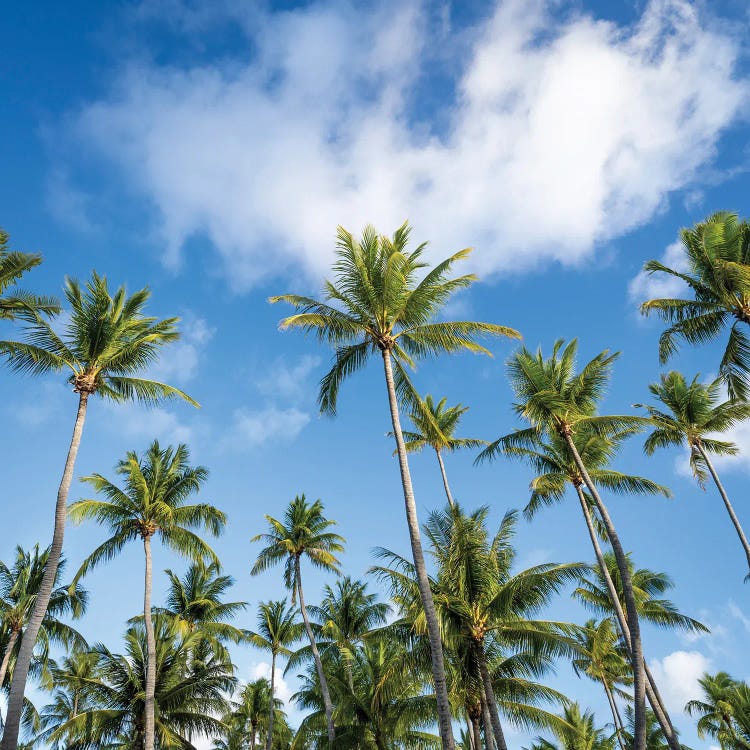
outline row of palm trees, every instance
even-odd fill
[[[750,322],[750,298],[747,272],[750,229],[734,215],[721,212],[682,234],[690,272],[684,273],[650,261],[647,271],[669,273],[684,282],[694,298],[653,300],[643,304],[644,313],[655,311],[670,323],[661,340],[660,355],[666,361],[681,339],[694,344],[716,337],[731,322],[727,347],[718,369],[730,399],[718,405],[718,384],[705,387],[712,419],[706,419],[702,435],[695,431],[690,408],[683,399],[669,415],[649,406],[649,416],[601,415],[596,411],[616,356],[604,351],[576,373],[575,343],[557,342],[549,358],[522,348],[510,361],[509,374],[516,396],[516,412],[529,426],[491,444],[483,455],[488,459],[500,453],[539,460],[532,455],[555,451],[578,493],[590,529],[602,525],[621,579],[623,600],[618,607],[612,581],[607,586],[632,672],[634,707],[633,747],[643,750],[647,731],[646,696],[673,750],[679,745],[657,690],[645,667],[637,604],[626,554],[599,488],[618,491],[615,477],[598,482],[583,457],[583,443],[600,441],[599,454],[606,458],[626,436],[652,427],[651,448],[686,440],[700,476],[704,469],[713,477],[745,547],[748,542],[707,454],[732,450],[731,445],[714,443],[710,433],[715,424],[727,428],[744,418],[750,360],[743,325]],[[489,354],[481,340],[497,336],[520,338],[520,333],[506,326],[470,321],[442,321],[437,316],[452,294],[473,284],[474,275],[450,276],[453,266],[468,256],[466,249],[429,269],[423,259],[425,245],[409,250],[409,227],[405,224],[388,238],[367,227],[359,240],[339,227],[334,280],[325,283],[324,300],[285,294],[270,301],[290,303],[297,311],[282,321],[282,328],[302,328],[335,347],[333,366],[320,382],[320,410],[334,414],[340,385],[376,352],[381,355],[412,550],[412,566],[427,639],[441,741],[444,750],[455,747],[442,625],[424,555],[407,453],[415,444],[401,429],[400,409],[403,405],[415,415],[415,427],[433,411],[447,408],[419,399],[408,371],[422,357],[464,351]],[[57,302],[12,289],[21,274],[38,263],[38,258],[8,251],[5,236],[0,251],[0,288],[4,318],[20,320],[26,334],[21,341],[0,340],[0,349],[13,369],[31,374],[64,371],[79,400],[73,433],[55,507],[55,528],[37,597],[14,664],[2,750],[16,749],[27,679],[37,640],[53,591],[62,552],[68,496],[90,396],[97,394],[118,401],[136,399],[146,403],[177,397],[194,403],[188,395],[169,385],[142,377],[164,346],[177,338],[176,320],[146,317],[147,289],[128,296],[123,287],[111,295],[105,278],[95,273],[85,287],[66,279],[65,294],[70,316],[62,331],[54,325]],[[155,534],[191,555],[207,552],[182,530],[170,537],[161,530],[174,521],[158,503],[134,525],[119,525],[133,508],[106,514],[118,503],[114,487],[101,477],[90,480],[108,499],[74,505],[76,518],[93,517],[111,524],[112,537],[100,550],[101,559],[116,553],[129,538],[142,538],[147,568],[144,604],[147,656],[154,657],[154,634],[150,619],[150,540]],[[284,580],[298,597],[321,690],[329,742],[334,741],[333,705],[303,599],[299,554],[287,554]],[[481,653],[475,653],[497,746],[504,744],[494,709],[490,686],[482,673]],[[184,519],[216,533],[224,521],[214,514],[207,519],[191,516]],[[679,389],[681,376],[672,373],[661,381],[665,402]],[[144,747],[154,747],[153,712],[147,705]],[[323,549],[317,565],[331,565],[337,549]],[[682,388],[700,403],[700,383]],[[144,468],[133,454],[117,469],[128,475],[127,462]],[[147,669],[147,695],[153,696],[153,669]],[[447,493],[451,498],[440,450],[436,449]],[[258,572],[282,557],[259,560]],[[641,491],[652,491],[640,480]]]

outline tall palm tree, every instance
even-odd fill
[[[463,671],[478,677],[482,703],[488,708],[490,724],[486,731],[492,734],[499,749],[507,750],[498,710],[499,705],[516,724],[543,725],[548,717],[530,702],[500,700],[496,694],[491,655],[499,650],[504,657],[524,657],[528,651],[543,656],[569,654],[573,648],[567,625],[536,619],[535,615],[564,584],[578,579],[586,567],[579,564],[544,564],[515,573],[510,572],[516,554],[511,544],[516,517],[514,512],[507,513],[494,537],[490,536],[485,522],[490,509],[483,507],[467,515],[457,502],[441,513],[432,513],[424,529],[437,564],[437,574],[431,584],[447,648],[464,657]],[[425,630],[424,612],[416,595],[414,566],[401,555],[379,548],[375,555],[386,560],[389,565],[373,567],[373,571],[389,584],[397,602],[404,609],[415,630]],[[537,688],[522,678],[514,681],[507,664],[498,670],[504,689],[533,696]]]
[[[8,246],[9,242],[9,235],[0,228],[0,320],[12,320],[18,317],[27,317],[39,314],[52,315],[58,313],[60,308],[57,300],[49,297],[39,297],[33,294],[16,289],[9,295],[4,293],[13,288],[22,276],[42,262],[42,255],[11,251]]]
[[[334,650],[343,663],[350,688],[353,689],[351,666],[352,653],[370,631],[385,624],[390,607],[387,603],[378,601],[377,594],[368,592],[366,582],[353,580],[350,576],[346,576],[336,582],[332,587],[326,583],[320,605],[312,605],[308,608],[318,635],[318,648],[324,652]],[[306,649],[298,651],[290,661],[288,669],[298,662]]]
[[[270,682],[271,698],[269,705],[266,750],[270,750],[273,736],[275,684],[276,659],[279,655],[288,656],[292,653],[288,647],[300,638],[302,634],[302,625],[295,621],[298,613],[297,608],[287,606],[286,600],[262,602],[259,605],[257,623],[258,630],[249,634],[249,642],[258,648],[269,651],[271,655],[271,677]]]
[[[617,684],[627,685],[630,681],[629,668],[625,652],[620,643],[619,635],[613,622],[608,617],[598,621],[592,619],[587,621],[577,638],[579,653],[572,661],[574,670],[578,675],[583,674],[602,685],[612,714],[615,731],[620,747],[624,750],[624,724],[616,702]]]
[[[477,439],[457,438],[455,433],[461,418],[469,409],[460,404],[447,408],[447,398],[442,399],[436,404],[428,393],[423,400],[418,398],[413,402],[409,416],[414,427],[413,431],[402,431],[407,452],[416,452],[430,446],[436,454],[447,499],[450,504],[454,503],[447,476],[442,455],[443,451],[451,452],[464,448],[475,448],[486,445],[486,441]]]
[[[89,555],[82,564],[76,578],[83,576],[97,565],[116,556],[128,542],[141,538],[145,557],[144,602],[143,611],[147,649],[144,713],[144,750],[153,750],[155,738],[154,710],[157,658],[151,605],[152,571],[151,540],[156,537],[171,550],[193,560],[207,559],[218,563],[215,553],[192,529],[203,529],[215,536],[221,533],[227,517],[209,503],[185,504],[192,495],[200,490],[208,475],[206,468],[191,466],[188,448],[183,444],[173,447],[161,448],[158,441],[154,441],[142,458],[132,451],[117,465],[116,472],[125,480],[123,489],[98,473],[82,479],[107,499],[84,499],[71,504],[69,511],[72,521],[94,520],[108,527],[112,535]]]
[[[736,680],[724,671],[714,675],[706,674],[698,681],[703,693],[702,699],[690,701],[685,708],[688,713],[699,717],[697,725],[698,735],[702,738],[709,736],[719,741],[722,750],[748,750],[750,746],[750,688],[747,683]]]
[[[607,735],[603,729],[596,727],[594,714],[589,711],[582,712],[578,703],[573,703],[565,707],[559,729],[555,732],[557,744],[543,738],[537,738],[536,742],[532,744],[529,750],[614,750],[614,738]]]
[[[684,273],[654,260],[647,261],[643,269],[649,273],[664,273],[685,283],[690,290],[685,298],[664,298],[647,300],[640,308],[643,315],[656,314],[669,326],[661,335],[659,345],[660,362],[664,363],[677,351],[679,339],[691,344],[699,344],[718,338],[729,327],[726,346],[719,368],[720,375],[727,385],[731,397],[746,400],[748,395],[750,364],[750,342],[744,327],[750,323],[750,226],[733,213],[722,211],[714,214],[692,228],[681,230],[680,237],[684,247],[687,269]]]
[[[740,403],[720,400],[721,380],[716,380],[707,384],[700,383],[697,376],[688,384],[683,375],[675,370],[661,376],[660,382],[649,384],[649,391],[666,410],[649,405],[637,405],[645,407],[655,427],[644,444],[644,451],[651,456],[658,448],[687,445],[690,451],[690,465],[701,486],[705,485],[707,468],[719,492],[746,555],[750,578],[750,545],[732,505],[709,455],[734,455],[739,451],[735,444],[711,436],[725,431],[750,417],[750,403]]]
[[[588,427],[605,436],[643,425],[644,419],[631,416],[596,416],[596,410],[609,378],[612,365],[618,355],[605,351],[596,356],[577,373],[575,363],[577,348],[576,339],[565,345],[562,339],[554,344],[551,356],[545,359],[540,348],[535,355],[524,347],[511,358],[508,366],[510,381],[516,396],[515,411],[530,424],[527,434],[540,436],[549,440],[552,435],[557,435],[564,441],[604,525],[622,577],[630,640],[630,652],[634,677],[635,735],[634,750],[644,750],[646,726],[645,721],[645,675],[640,625],[625,553],[611,517],[574,441],[575,432]]]
[[[137,376],[158,359],[162,347],[178,338],[175,318],[160,320],[142,314],[150,295],[148,288],[128,296],[123,286],[110,295],[106,278],[94,273],[84,290],[76,280],[66,279],[65,294],[70,310],[70,319],[62,334],[58,334],[49,322],[38,316],[27,323],[25,342],[0,341],[0,354],[5,354],[12,369],[36,375],[61,371],[69,372],[68,381],[78,395],[78,406],[71,440],[57,495],[53,536],[48,561],[29,624],[23,637],[8,701],[8,715],[0,750],[16,750],[25,687],[34,647],[52,592],[63,545],[68,496],[90,397],[95,394],[117,401],[139,400],[150,405],[164,399],[179,397],[197,406],[189,396],[174,387]]]
[[[235,683],[232,664],[224,659],[212,658],[206,662],[193,660],[190,656],[200,638],[199,633],[182,637],[170,622],[157,616],[155,620],[156,648],[156,668],[155,701],[157,707],[155,728],[158,748],[194,748],[192,740],[198,735],[217,735],[225,728],[217,717],[225,714],[228,708],[226,694],[232,690]],[[144,628],[139,624],[128,629],[125,639],[125,654],[119,655],[99,644],[92,650],[98,658],[95,678],[88,683],[86,708],[73,717],[50,723],[44,740],[51,744],[63,742],[71,750],[87,750],[95,748],[143,748],[146,744],[145,693],[149,659]]]
[[[333,721],[333,708],[326,678],[305,603],[301,571],[301,559],[304,555],[315,567],[339,574],[339,562],[335,554],[343,551],[344,538],[329,530],[337,522],[324,518],[322,501],[317,500],[310,505],[303,494],[294,498],[287,508],[282,522],[269,515],[265,516],[270,531],[253,537],[252,542],[263,542],[267,545],[260,551],[251,570],[251,575],[256,575],[283,561],[285,565],[284,572],[284,581],[287,588],[292,591],[292,605],[298,601],[312,652],[321,688],[326,717],[329,742],[333,743],[335,739],[335,729]]]
[[[563,436],[555,432],[545,436],[534,430],[517,430],[492,443],[478,455],[477,462],[491,460],[502,454],[510,458],[523,460],[531,465],[538,474],[530,482],[531,496],[523,514],[530,520],[543,507],[563,500],[568,487],[572,487],[577,496],[604,585],[607,590],[612,610],[629,651],[630,635],[622,597],[618,593],[610,575],[614,568],[607,561],[599,543],[600,524],[592,514],[592,499],[586,488],[583,478]],[[670,496],[668,489],[646,478],[622,473],[608,467],[623,441],[639,430],[640,426],[625,425],[603,436],[594,426],[583,423],[578,425],[572,439],[582,461],[596,485],[617,494],[641,494]],[[645,692],[669,742],[671,750],[681,750],[680,743],[653,677],[644,658]]]
[[[481,337],[498,335],[519,338],[518,332],[508,327],[470,321],[436,322],[436,316],[452,294],[471,285],[477,278],[471,275],[448,278],[454,264],[468,256],[469,249],[459,251],[419,277],[426,264],[422,259],[425,243],[412,250],[408,248],[410,228],[406,222],[390,238],[379,234],[371,225],[365,228],[359,241],[341,226],[337,232],[337,259],[333,267],[335,279],[324,284],[324,301],[297,295],[273,296],[270,301],[290,303],[299,312],[281,321],[281,328],[300,328],[335,346],[334,365],[320,382],[319,402],[322,412],[335,413],[340,384],[344,379],[363,367],[371,355],[379,353],[382,358],[393,433],[395,438],[413,558],[426,617],[432,657],[432,667],[443,750],[454,750],[451,716],[438,622],[425,565],[415,501],[404,438],[401,427],[397,391],[414,398],[405,367],[426,356],[465,351],[489,353],[478,341]]]
[[[267,738],[271,736],[272,728],[269,724],[269,718],[272,717],[274,726],[278,720],[284,720],[285,716],[281,709],[283,704],[279,699],[272,699],[272,688],[270,682],[265,678],[260,678],[243,686],[240,695],[240,699],[233,712],[224,719],[224,723],[228,726],[228,743],[236,742],[237,750],[243,750],[246,746],[248,733],[250,742],[250,750],[255,750],[256,742],[259,732],[264,732]]]
[[[10,566],[0,560],[0,628],[8,634],[0,651],[0,689],[4,688],[12,661],[17,658],[21,638],[33,610],[49,555],[49,549],[40,552],[38,543],[29,552],[17,545],[15,558]],[[68,615],[76,619],[84,614],[88,599],[88,593],[80,586],[57,585],[50,598],[50,603],[38,634],[38,639],[46,655],[50,641],[61,644],[68,648],[86,647],[86,642],[80,634],[59,618]],[[64,572],[65,562],[63,559],[58,567],[56,584]]]

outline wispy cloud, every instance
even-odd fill
[[[205,232],[221,256],[230,283],[239,288],[282,273],[321,275],[330,266],[333,228],[340,222],[355,230],[369,221],[388,231],[409,216],[420,238],[439,239],[439,253],[470,244],[479,248],[472,262],[482,272],[524,270],[548,259],[574,264],[588,257],[595,243],[616,237],[654,217],[674,190],[691,189],[698,170],[712,163],[720,133],[736,119],[749,88],[734,71],[740,43],[686,0],[651,0],[634,26],[623,27],[582,12],[561,18],[542,0],[500,0],[484,23],[469,33],[453,33],[416,2],[374,4],[371,11],[345,0],[313,3],[285,12],[238,11],[233,4],[220,4],[217,13],[247,36],[247,54],[183,66],[136,62],[124,69],[109,95],[85,107],[76,122],[76,133],[83,143],[119,164],[128,178],[158,209],[167,262],[178,265],[185,240]],[[434,112],[418,110],[416,94],[434,87],[435,48],[441,50],[443,66],[457,71],[452,95],[442,95]],[[185,5],[149,3],[148,19],[182,17]],[[184,35],[196,34],[212,19],[194,13],[178,26]]]
[[[642,270],[631,280],[628,289],[630,299],[637,304],[650,299],[679,297],[689,289],[685,283],[677,277],[661,272],[650,274]],[[668,246],[659,260],[664,265],[682,273],[688,270],[684,247],[681,242],[677,241]]]
[[[227,447],[241,450],[248,447],[255,447],[267,442],[292,442],[302,430],[310,422],[310,415],[294,407],[282,408],[271,405],[257,410],[242,408],[235,411],[229,437],[226,443]]]

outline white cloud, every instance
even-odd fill
[[[241,449],[249,445],[254,447],[270,441],[291,442],[310,421],[310,415],[294,407],[286,408],[280,408],[272,405],[259,410],[251,410],[243,408],[236,410],[234,414],[234,420],[229,441],[231,447]]]
[[[644,270],[631,280],[628,289],[630,299],[634,302],[640,303],[650,299],[680,297],[688,288],[686,284],[678,278],[664,273],[647,274]],[[688,271],[687,266],[684,247],[680,241],[676,241],[668,246],[659,261],[664,265],[680,272]]]
[[[676,651],[660,659],[652,660],[649,665],[655,680],[664,699],[668,710],[677,713],[682,713],[687,702],[700,697],[700,688],[697,681],[711,668],[711,660],[698,651]]]
[[[265,395],[281,399],[298,400],[304,396],[310,374],[319,366],[322,360],[319,356],[311,355],[303,355],[290,365],[283,359],[278,360],[268,367],[266,373],[257,383],[258,390]]]
[[[322,275],[329,267],[336,223],[357,230],[370,220],[385,232],[410,217],[420,238],[439,240],[439,254],[471,243],[481,250],[472,261],[480,272],[523,270],[547,259],[573,264],[590,256],[594,246],[646,222],[661,209],[672,191],[691,187],[698,170],[712,161],[721,131],[736,119],[748,86],[734,77],[739,40],[729,37],[686,0],[650,0],[637,24],[627,28],[580,12],[560,19],[543,0],[500,0],[490,18],[470,34],[451,33],[416,2],[376,4],[367,12],[352,2],[319,2],[279,13],[234,10],[227,16],[248,36],[247,55],[185,67],[132,63],[107,97],[84,108],[74,128],[81,142],[119,163],[131,181],[158,209],[167,263],[178,264],[184,242],[198,232],[208,236],[222,258],[228,278],[238,288],[281,273]],[[415,109],[416,94],[428,87],[435,69],[456,71],[455,93],[440,96],[435,113]],[[185,35],[210,21],[202,14],[177,25]]]
[[[151,442],[156,439],[165,444],[190,443],[195,435],[191,426],[182,422],[177,415],[163,407],[153,407],[149,408],[136,403],[130,403],[114,404],[108,401],[102,401],[96,405],[101,406],[109,413],[110,418],[105,420],[108,428],[115,431],[122,436],[147,439]]]

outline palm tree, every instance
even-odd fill
[[[531,425],[523,433],[532,437],[537,435],[549,441],[554,434],[563,440],[590,495],[604,525],[622,577],[630,642],[630,653],[634,677],[635,731],[634,750],[644,750],[645,736],[645,675],[640,627],[626,555],[608,511],[574,441],[574,436],[579,430],[589,428],[606,437],[643,424],[643,418],[628,416],[598,416],[595,412],[609,377],[612,365],[618,355],[604,351],[587,363],[579,373],[575,373],[576,339],[565,345],[562,339],[554,344],[551,357],[545,359],[540,348],[535,355],[524,347],[511,358],[509,365],[509,375],[517,400],[514,406],[517,413]]]
[[[66,279],[65,294],[71,311],[70,321],[60,336],[47,321],[39,317],[28,322],[26,342],[0,341],[0,353],[5,355],[13,369],[35,375],[61,371],[69,371],[68,381],[78,395],[78,407],[72,436],[56,499],[54,532],[47,565],[30,620],[22,640],[8,702],[8,715],[0,750],[16,750],[25,687],[34,646],[52,593],[63,544],[68,496],[90,396],[97,393],[114,401],[138,400],[150,405],[166,398],[179,397],[197,406],[185,393],[171,386],[136,376],[157,360],[163,346],[179,337],[175,318],[161,320],[143,315],[143,308],[151,295],[147,288],[128,296],[123,286],[111,295],[105,278],[94,273],[84,290],[76,280]]]
[[[387,603],[378,601],[377,594],[367,592],[367,583],[345,576],[332,587],[326,583],[320,605],[311,605],[308,609],[313,619],[314,630],[318,633],[318,647],[324,654],[330,650],[334,651],[343,663],[349,686],[353,690],[353,677],[351,671],[351,659],[356,648],[370,631],[385,624],[390,607]],[[287,670],[297,663],[308,649],[299,649],[290,661]]]
[[[414,427],[414,431],[402,431],[407,453],[420,451],[427,447],[432,448],[436,454],[447,499],[450,504],[454,504],[442,456],[443,451],[451,452],[464,448],[475,448],[486,445],[486,441],[476,439],[458,438],[454,435],[461,418],[469,409],[459,404],[447,408],[447,399],[443,398],[436,405],[429,394],[423,399],[414,400],[409,417]]]
[[[646,750],[666,750],[669,746],[665,738],[664,734],[654,713],[648,710],[646,718],[647,722]],[[626,724],[623,735],[628,746],[632,744],[634,717],[633,711],[631,705],[625,705]]]
[[[743,329],[750,321],[750,227],[735,214],[722,211],[714,214],[692,228],[681,230],[680,237],[685,250],[687,269],[684,273],[654,260],[647,261],[643,269],[649,273],[664,273],[682,281],[689,287],[689,298],[650,299],[641,305],[641,312],[645,315],[655,312],[669,326],[661,335],[659,345],[660,362],[664,363],[677,351],[678,341],[683,340],[690,344],[699,344],[718,338],[729,327],[726,347],[719,368],[720,377],[726,382],[731,397],[746,401],[748,394],[748,373],[750,369],[750,341]]]
[[[422,550],[418,520],[405,443],[401,428],[397,390],[413,399],[414,395],[404,367],[426,356],[465,351],[489,353],[478,341],[479,337],[499,335],[520,338],[518,332],[508,327],[470,321],[436,322],[434,318],[452,294],[471,285],[477,278],[471,274],[448,279],[453,264],[468,257],[469,249],[462,250],[435,266],[419,279],[419,273],[427,266],[422,259],[425,243],[409,251],[410,227],[405,223],[390,237],[378,234],[371,225],[365,228],[359,241],[341,226],[337,232],[337,259],[333,267],[335,282],[327,281],[324,290],[325,301],[297,295],[283,295],[270,298],[272,302],[288,302],[299,312],[281,321],[281,328],[300,328],[335,346],[334,365],[321,381],[318,401],[323,412],[335,414],[340,383],[347,377],[363,367],[372,354],[381,353],[392,426],[398,457],[413,558],[426,617],[432,657],[432,667],[443,750],[455,750],[439,629]]]
[[[543,564],[514,574],[510,571],[516,554],[511,543],[515,527],[516,513],[507,513],[496,534],[491,538],[485,525],[489,509],[485,506],[467,515],[457,503],[442,512],[431,514],[425,529],[437,566],[437,574],[431,584],[447,650],[460,656],[463,663],[457,671],[476,676],[481,693],[481,703],[488,708],[490,724],[484,731],[493,734],[499,750],[507,750],[498,710],[499,705],[516,724],[543,725],[551,717],[533,705],[540,690],[525,679],[529,674],[514,673],[510,662],[502,663],[507,658],[522,662],[530,652],[537,655],[536,674],[542,672],[545,657],[571,653],[572,645],[567,625],[539,620],[533,617],[565,583],[578,579],[585,567],[579,564]],[[415,572],[412,563],[393,552],[379,548],[375,554],[388,562],[388,566],[377,566],[372,570],[390,585],[395,599],[416,631],[425,630],[425,620],[415,588]],[[506,701],[496,696],[493,670],[503,687],[514,699]],[[493,655],[501,662],[493,669]],[[533,699],[526,702],[519,699],[522,695]]]
[[[17,659],[19,641],[29,621],[39,589],[49,555],[49,549],[40,552],[38,543],[29,552],[17,545],[15,559],[10,567],[0,560],[0,628],[7,636],[0,650],[0,688],[4,688],[13,658]],[[75,586],[70,589],[65,585],[58,585],[52,592],[46,614],[38,634],[38,643],[41,642],[45,657],[51,640],[68,648],[77,647],[86,647],[86,642],[79,633],[59,618],[69,615],[76,619],[84,614],[89,596],[81,586]],[[57,573],[57,584],[64,571],[65,561],[61,560]]]
[[[655,426],[644,445],[645,452],[650,456],[661,447],[687,445],[690,451],[690,465],[700,485],[704,486],[706,477],[704,466],[708,470],[721,496],[747,558],[748,567],[750,572],[750,545],[709,455],[735,455],[739,450],[734,443],[713,438],[712,434],[721,433],[750,417],[750,404],[731,401],[720,401],[721,381],[717,380],[707,384],[699,383],[697,375],[689,385],[683,375],[675,370],[662,376],[659,383],[653,383],[648,387],[651,393],[667,410],[643,404]]]
[[[288,657],[292,652],[288,647],[302,636],[302,628],[300,623],[296,622],[298,611],[293,607],[287,607],[286,600],[260,602],[258,612],[258,631],[249,633],[249,642],[258,648],[271,652],[271,677],[270,682],[271,698],[269,702],[266,750],[270,750],[272,740],[275,708],[273,704],[275,693],[275,678],[276,660],[279,655]]]
[[[726,672],[720,672],[714,675],[704,674],[699,683],[703,692],[703,699],[690,701],[685,708],[690,715],[698,715],[697,731],[700,738],[711,737],[719,741],[722,750],[748,750],[750,746],[750,689],[746,683],[735,680]]]
[[[531,496],[523,514],[530,520],[543,507],[563,500],[568,486],[575,490],[604,585],[627,649],[630,648],[630,633],[625,614],[623,600],[618,593],[610,575],[617,567],[615,561],[604,554],[599,543],[600,524],[592,514],[592,499],[586,488],[583,478],[563,436],[554,432],[545,437],[534,430],[517,430],[491,443],[478,457],[477,462],[491,460],[501,454],[510,458],[523,460],[531,465],[538,473],[530,483]],[[618,494],[641,494],[670,496],[668,489],[646,478],[613,471],[609,466],[620,445],[640,427],[626,425],[603,436],[594,426],[583,423],[578,425],[572,439],[581,458],[595,484]],[[644,658],[645,688],[646,695],[669,741],[671,750],[681,750],[680,744],[647,663]],[[614,568],[607,560],[615,562]]]
[[[72,520],[77,523],[87,520],[94,520],[109,527],[111,536],[87,557],[76,576],[80,578],[100,563],[111,559],[121,551],[125,544],[141,537],[145,558],[144,603],[143,612],[148,656],[145,687],[144,720],[144,750],[154,750],[154,710],[156,675],[156,648],[151,605],[152,573],[151,540],[156,536],[171,550],[194,560],[207,559],[218,563],[215,553],[192,529],[201,528],[215,536],[222,532],[227,516],[209,504],[185,504],[189,497],[200,490],[209,473],[204,467],[191,467],[188,447],[183,444],[162,449],[155,440],[142,458],[132,451],[117,465],[116,472],[126,480],[124,490],[99,474],[83,477],[83,481],[91,485],[106,500],[84,499],[71,504],[69,512]]]
[[[337,697],[337,742],[340,747],[360,748],[364,750],[389,750],[396,747],[408,750],[428,750],[440,747],[440,738],[426,730],[436,721],[434,696],[424,692],[424,680],[419,672],[405,668],[409,655],[404,643],[397,639],[385,637],[372,637],[354,649],[351,661],[354,689],[350,688],[349,681],[342,662],[332,664],[331,685]],[[303,683],[300,689],[293,697],[300,707],[310,710],[300,726],[298,736],[304,743],[319,748],[323,746],[324,731],[322,726],[321,697],[318,684],[311,674],[301,675]]]
[[[283,704],[279,699],[272,699],[272,686],[266,678],[260,678],[245,685],[240,694],[240,699],[233,712],[224,719],[224,723],[229,727],[228,738],[230,745],[234,739],[238,750],[245,747],[248,733],[250,738],[250,750],[255,750],[256,740],[260,729],[265,732],[267,738],[271,736],[273,729],[269,723],[269,718],[273,717],[273,724],[280,720],[285,721],[285,716],[281,708]]]
[[[192,660],[191,655],[201,637],[198,633],[182,637],[170,623],[157,615],[155,619],[156,649],[155,703],[157,707],[155,729],[158,748],[192,748],[195,735],[217,735],[225,728],[217,717],[227,713],[228,703],[225,694],[233,689],[235,683],[230,662],[214,657],[205,662]],[[93,652],[98,658],[95,678],[88,682],[87,708],[72,718],[52,722],[47,728],[45,740],[51,744],[63,742],[71,750],[85,750],[96,748],[143,748],[146,744],[146,716],[145,693],[149,659],[144,627],[137,625],[128,629],[125,639],[125,655],[117,655],[102,645],[94,647]]]
[[[586,622],[577,639],[580,653],[571,662],[577,675],[584,674],[603,686],[612,715],[615,731],[620,747],[624,750],[624,724],[616,702],[617,683],[626,684],[631,682],[626,653],[620,644],[619,635],[612,620],[605,618],[600,621],[592,619]]]
[[[247,632],[226,621],[234,618],[247,607],[247,602],[227,602],[223,600],[223,595],[234,583],[232,576],[220,574],[220,566],[214,561],[207,563],[202,559],[198,559],[190,565],[182,578],[169,569],[165,571],[169,581],[166,608],[154,608],[154,611],[173,620],[180,631],[186,633],[199,632],[207,639],[213,648],[220,648],[223,642],[241,643],[247,639]],[[143,616],[139,615],[135,620],[141,620]]]
[[[286,587],[292,591],[292,605],[298,600],[321,687],[326,716],[329,742],[334,743],[335,731],[333,720],[333,708],[325,675],[305,604],[301,572],[301,559],[303,555],[317,568],[339,574],[339,562],[335,555],[343,551],[343,537],[329,530],[337,522],[324,518],[323,505],[320,499],[309,505],[303,495],[294,498],[287,508],[282,522],[269,515],[265,516],[270,531],[253,537],[252,542],[263,541],[266,545],[259,553],[250,573],[254,576],[281,562],[285,561],[284,580]]]
[[[38,314],[53,315],[59,312],[59,303],[54,298],[37,296],[17,289],[10,295],[3,294],[8,290],[13,287],[22,276],[42,262],[42,257],[38,254],[31,254],[8,250],[9,235],[0,228],[0,320],[12,320],[19,316],[24,317],[34,316]]]
[[[595,727],[594,714],[589,711],[581,712],[580,706],[576,703],[572,703],[564,708],[560,728],[555,732],[557,744],[538,737],[536,742],[532,744],[529,750],[614,750],[614,738],[606,735],[603,729]]]

